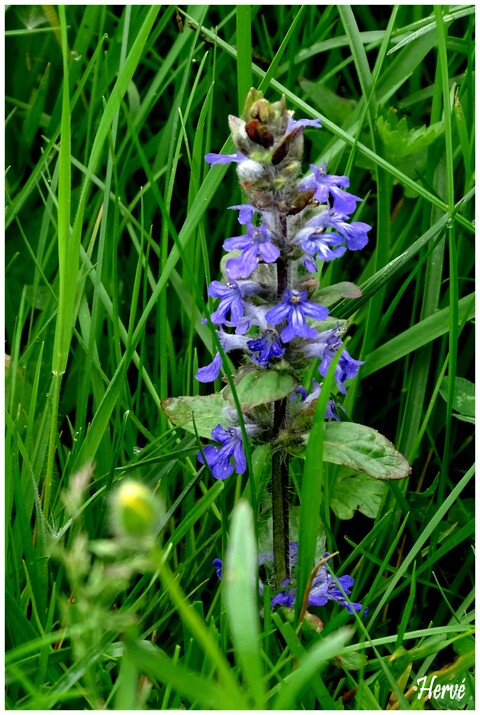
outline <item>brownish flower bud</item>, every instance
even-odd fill
[[[245,130],[250,140],[255,143],[267,148],[271,147],[274,143],[274,137],[272,133],[266,125],[261,123],[258,119],[253,119],[245,124]]]
[[[298,136],[297,142],[296,140],[295,144],[298,144],[298,139],[302,142],[302,149],[303,147],[303,127],[299,127],[286,134],[276,148],[272,156],[272,164],[277,165],[283,161],[290,152],[291,154],[291,149],[294,145],[294,141]],[[299,146],[295,146],[295,156],[290,158],[297,158]]]
[[[297,196],[290,207],[288,211],[288,215],[295,215],[299,213],[308,205],[310,201],[313,197],[315,193],[315,189],[311,189]]]

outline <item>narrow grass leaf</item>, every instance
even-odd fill
[[[365,365],[362,369],[362,376],[367,376],[405,356],[448,332],[450,328],[450,320],[451,308],[447,307],[442,309],[408,329],[399,335],[382,345],[367,356]],[[475,297],[473,293],[461,299],[458,304],[458,325],[463,325],[466,321],[473,320],[475,313]]]
[[[175,689],[194,704],[200,705],[203,709],[229,709],[230,705],[227,692],[214,683],[214,679],[201,677],[196,673],[179,663],[175,663],[159,648],[148,641],[130,641],[124,645],[140,671]]]
[[[131,638],[125,638],[124,642],[125,646],[121,660],[117,683],[116,684],[117,688],[115,696],[115,709],[120,710],[133,710],[137,709],[137,694],[138,688],[139,666],[137,660],[132,653],[129,645]]]
[[[352,635],[352,629],[345,627],[339,629],[336,633],[329,635],[320,642],[313,646],[311,650],[303,657],[299,661],[296,670],[287,677],[282,684],[280,691],[276,699],[272,705],[272,709],[279,710],[286,710],[294,708],[298,696],[304,687],[307,686],[313,676],[318,672],[319,668],[333,658],[340,655],[343,648]]]
[[[251,68],[252,58],[251,15],[252,6],[242,4],[236,6],[236,24],[237,46],[237,76],[238,98],[238,107],[240,114],[243,110],[243,106],[248,92],[252,84],[252,72]]]
[[[236,657],[241,668],[252,699],[252,706],[256,709],[263,709],[265,704],[265,696],[263,684],[263,672],[260,649],[260,634],[257,591],[258,558],[252,510],[248,502],[240,501],[233,511],[230,533],[230,543],[227,551],[225,569],[222,575],[222,579],[228,622]]]

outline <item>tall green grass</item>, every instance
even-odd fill
[[[6,172],[5,313],[6,333],[5,502],[6,708],[11,709],[377,709],[474,708],[473,397],[474,333],[474,6],[73,6],[10,6],[6,9]],[[306,132],[306,156],[311,163],[326,160],[330,173],[350,175],[352,193],[366,198],[354,216],[373,225],[368,248],[325,267],[322,282],[355,281],[362,289],[362,299],[341,299],[330,312],[350,322],[348,352],[365,362],[344,403],[349,417],[385,433],[413,465],[410,479],[388,485],[353,506],[344,491],[343,519],[331,499],[346,476],[338,467],[321,463],[322,440],[310,442],[307,460],[291,460],[291,500],[307,555],[319,534],[324,550],[340,552],[332,561],[334,574],[351,573],[355,579],[353,598],[370,607],[364,619],[330,604],[317,613],[324,623],[321,633],[269,607],[269,588],[260,600],[250,576],[258,551],[268,550],[269,460],[264,448],[251,448],[248,474],[217,483],[197,461],[198,440],[171,426],[161,408],[161,399],[205,390],[192,377],[215,349],[211,328],[200,321],[212,309],[205,288],[217,275],[223,240],[238,230],[235,214],[225,208],[243,201],[232,166],[208,167],[202,157],[209,151],[232,152],[226,115],[237,114],[252,83],[274,101],[283,92],[297,117],[321,117],[323,129]],[[159,493],[165,509],[157,544],[150,553],[117,547],[110,536],[109,501],[116,485],[128,474]],[[412,687],[422,677],[466,685],[462,702],[418,698]],[[219,584],[211,563],[216,556],[225,559],[232,577]],[[302,584],[312,564],[300,563]]]

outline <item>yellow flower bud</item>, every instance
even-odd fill
[[[159,520],[164,511],[161,503],[157,496],[147,487],[139,482],[127,478],[117,489],[113,494],[111,503],[112,525],[116,535],[135,537],[154,536],[158,527]]]

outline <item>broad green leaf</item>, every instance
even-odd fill
[[[456,377],[455,380],[453,404],[453,408],[460,413],[457,417],[471,418],[466,421],[474,422],[475,412],[475,385],[470,381],[464,378]],[[446,402],[448,398],[448,378],[444,378],[440,390],[441,395]]]
[[[328,287],[322,288],[316,291],[313,298],[322,305],[328,307],[342,298],[351,299],[359,298],[362,296],[362,292],[358,286],[350,282],[344,281]]]
[[[257,406],[285,398],[292,393],[298,384],[294,377],[288,373],[275,370],[258,370],[248,368],[240,372],[235,381],[235,385],[238,397],[241,404],[243,412],[248,412]],[[225,390],[225,397],[234,406],[233,398],[229,385]]]
[[[325,424],[323,461],[345,466],[375,478],[385,480],[405,478],[410,475],[411,469],[407,461],[394,447],[388,439],[372,428],[359,424],[347,422],[329,422]],[[291,453],[299,457],[305,457],[309,433],[305,433],[294,443],[285,443],[285,448]]]
[[[253,699],[254,707],[262,709],[265,703],[265,695],[263,685],[263,671],[260,653],[260,635],[256,575],[258,568],[258,558],[251,506],[245,501],[240,501],[232,514],[231,541],[227,552],[225,568],[222,577],[228,621],[236,658],[239,663]]]
[[[224,399],[223,392],[205,396],[187,396],[175,398],[169,398],[162,400],[162,406],[169,420],[177,426],[183,428],[190,433],[195,434],[194,422],[199,436],[208,439],[211,437],[212,430],[220,423],[225,424],[223,413],[228,404]]]
[[[324,457],[325,461],[344,465],[365,473],[377,479],[400,479],[409,476],[411,469],[407,461],[394,447],[388,439],[375,430],[367,426],[354,423],[342,422],[330,422],[325,425],[324,450]]]
[[[383,497],[386,487],[386,485],[377,479],[373,479],[365,473],[351,473],[350,470],[341,469],[336,479],[330,495],[330,506],[339,519],[351,519],[354,515],[356,509],[366,516],[373,519],[377,516]]]

